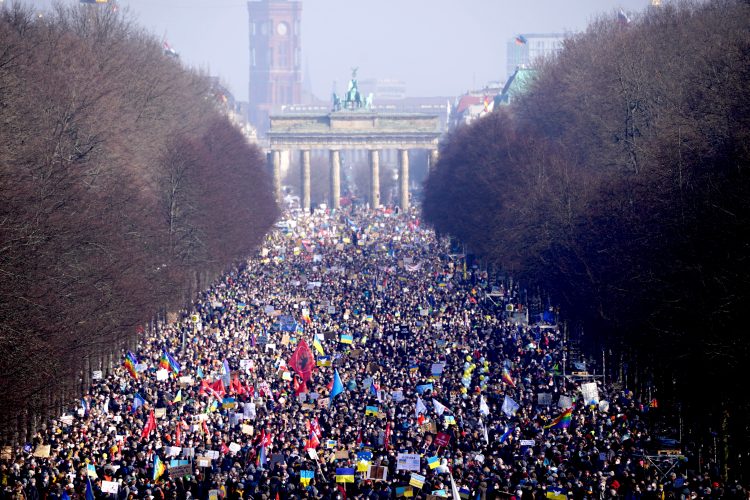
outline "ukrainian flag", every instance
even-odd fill
[[[323,347],[320,341],[316,336],[313,341],[313,347],[320,356],[321,356],[325,355]]]
[[[366,460],[358,460],[357,463],[357,472],[366,472],[368,471],[371,464],[371,462]]]
[[[340,343],[345,344],[349,344],[350,346],[353,342],[353,336],[351,335],[345,334],[341,334],[340,339]]]
[[[437,456],[433,456],[435,457],[428,457],[427,460],[428,465],[430,469],[434,469],[438,467],[440,464],[439,457]]]
[[[421,474],[412,473],[411,476],[409,485],[422,489],[424,485],[425,480],[425,476],[419,475]]]
[[[300,473],[300,483],[304,486],[308,486],[313,478],[314,476],[314,471],[312,470],[301,470]]]
[[[337,483],[354,483],[354,468],[336,468],[336,474],[335,478]]]
[[[379,412],[379,410],[377,406],[366,406],[365,416],[372,416],[377,417]]]
[[[413,497],[413,488],[410,486],[401,486],[396,488],[396,496],[399,497]]]

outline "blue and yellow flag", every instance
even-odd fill
[[[354,483],[354,468],[336,468],[336,483]]]
[[[304,486],[308,486],[313,478],[314,478],[314,471],[312,470],[301,470],[300,473],[300,483]]]
[[[365,416],[372,416],[377,417],[379,413],[379,410],[377,406],[366,406]]]

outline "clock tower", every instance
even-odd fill
[[[249,78],[249,120],[257,128],[259,135],[265,136],[269,126],[269,114],[280,111],[282,105],[301,104],[302,75],[301,66],[301,2],[294,0],[249,0],[248,4],[249,18],[250,65]]]

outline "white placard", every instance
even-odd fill
[[[157,381],[164,381],[168,380],[169,372],[165,369],[161,369],[157,370],[156,375]]]
[[[100,370],[94,370],[92,373],[92,379],[95,380],[101,380],[103,377],[103,372]]]
[[[567,396],[560,396],[558,402],[558,407],[562,409],[566,409],[571,407],[573,406],[573,402],[571,398]]]
[[[403,470],[420,471],[420,454],[399,453],[397,457],[397,470]]]
[[[583,396],[584,404],[586,405],[595,404],[595,405],[599,403],[599,398],[597,384],[594,382],[587,383],[581,384],[580,389]]]
[[[101,489],[102,493],[113,494],[117,494],[119,489],[119,483],[113,481],[109,481],[103,480],[101,483]]]
[[[535,445],[535,441],[533,440],[520,440],[519,443],[521,447],[525,446],[532,447]]]
[[[228,447],[230,451],[234,452],[235,453],[239,452],[241,450],[241,446],[239,444],[232,442],[234,443],[230,443]]]

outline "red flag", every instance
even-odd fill
[[[300,380],[300,379],[296,374],[294,378],[293,385],[294,393],[296,396],[303,393],[307,392],[306,382]]]
[[[157,426],[156,426],[154,410],[152,409],[150,412],[147,422],[143,429],[141,436],[141,440],[149,436],[151,432],[155,431]]]
[[[384,449],[388,451],[391,434],[390,422],[389,424],[389,421],[386,425],[385,429],[384,438]]]
[[[245,391],[245,390],[239,378],[240,377],[236,377],[234,378],[233,378],[230,384],[230,393],[235,393],[238,395],[243,395]]]
[[[307,423],[307,428],[308,432],[314,433],[319,439],[322,435],[322,433],[317,417],[316,417]]]
[[[222,454],[226,454],[230,451],[226,444],[223,441],[221,445],[220,451]]]
[[[320,442],[315,432],[311,431],[308,439],[305,445],[305,449],[315,449],[319,446]]]
[[[362,444],[363,440],[363,432],[361,428],[360,428],[358,432],[358,435],[356,440],[356,444],[358,447]]]
[[[312,379],[312,375],[315,369],[315,362],[311,351],[305,340],[301,340],[297,348],[290,359],[288,366],[296,372],[304,382],[306,382]]]
[[[220,398],[224,398],[222,397],[227,394],[222,380],[220,379],[215,382],[207,386],[218,394]]]
[[[175,433],[175,446],[180,448],[181,444],[181,430],[182,422],[178,422],[176,426]]]

